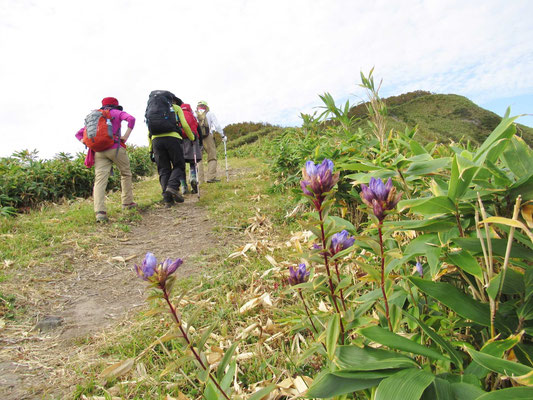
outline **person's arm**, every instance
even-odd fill
[[[82,140],[85,128],[86,127],[82,128],[75,134],[75,137],[80,141]]]
[[[124,135],[122,135],[121,140],[125,144],[128,139],[132,131],[132,128],[128,127]]]
[[[121,111],[119,117],[120,121],[127,121],[127,125],[128,127],[124,135],[122,135],[121,140],[124,144],[127,141],[135,125],[135,118],[129,114],[123,111]]]
[[[189,125],[186,120],[185,116],[180,106],[174,105],[173,107],[175,111],[178,115],[178,117],[187,136],[189,140],[194,141],[195,137]]]
[[[221,126],[220,126],[216,117],[211,111],[209,111],[206,116],[207,118],[210,130],[210,133],[218,132],[223,140],[226,141],[227,139]]]
[[[153,147],[152,136],[150,132],[148,132],[148,138],[149,144],[148,149],[149,147],[149,156],[151,161],[154,162],[155,162],[155,158],[153,150]]]

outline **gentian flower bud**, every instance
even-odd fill
[[[301,187],[304,194],[313,197],[313,203],[319,208],[326,196],[333,188],[339,179],[339,172],[333,174],[333,168],[334,166],[332,161],[328,159],[324,159],[322,163],[316,166],[313,161],[307,161],[302,171],[302,175],[304,179],[300,182]]]
[[[306,266],[304,263],[300,263],[295,271],[291,265],[289,268],[290,275],[289,278],[289,284],[292,285],[297,285],[306,282],[309,277],[310,273],[310,272],[306,270]]]
[[[332,238],[330,248],[330,253],[332,256],[350,247],[354,244],[355,240],[354,238],[349,236],[349,234],[346,230],[342,230],[342,231],[333,235]]]
[[[421,263],[417,261],[415,266],[416,270],[421,277],[423,277],[424,271],[423,273],[423,268]]]
[[[182,265],[183,260],[178,258],[172,262],[171,258],[167,258],[163,263],[158,265],[156,269],[156,273],[159,282],[164,283],[168,277],[176,271],[178,267]]]
[[[369,185],[361,184],[361,193],[360,195],[363,202],[372,208],[373,213],[381,223],[385,217],[386,211],[392,210],[395,208],[401,197],[402,193],[397,194],[396,189],[393,185],[390,177],[385,184],[381,179],[376,179],[372,177],[370,180]]]

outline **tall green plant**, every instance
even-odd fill
[[[416,130],[392,134],[388,143],[370,142],[353,153],[355,157],[339,162],[337,191],[350,181],[352,188],[340,200],[334,188],[328,188],[326,218],[318,212],[309,216],[306,226],[317,238],[316,249],[308,254],[308,264],[312,271],[308,281],[295,287],[306,297],[307,314],[318,346],[310,345],[310,349],[323,357],[325,365],[306,395],[319,398],[418,399],[491,399],[489,392],[497,390],[505,398],[516,396],[533,396],[533,291],[533,240],[529,227],[533,164],[531,149],[515,135],[514,118],[507,112],[499,125],[479,148],[458,145],[446,148],[433,144],[422,146],[415,141]],[[356,226],[344,219],[332,215],[331,211],[343,207],[346,201],[360,205],[364,202],[376,217]],[[330,251],[332,237],[343,229],[353,234],[354,246],[333,256]],[[398,199],[384,189],[404,191],[404,200],[398,202],[399,213],[384,221],[383,212],[393,208]],[[306,164],[302,188],[316,208],[316,190],[311,191]],[[327,161],[330,171],[333,176],[333,162]],[[331,307],[320,306],[327,299]],[[361,193],[355,188],[363,184]]]

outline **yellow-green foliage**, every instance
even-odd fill
[[[404,131],[406,127],[412,128],[418,126],[419,132],[417,136],[418,140],[425,143],[432,141],[447,143],[451,140],[455,142],[464,141],[469,141],[477,145],[481,144],[500,122],[501,118],[496,114],[480,107],[465,97],[453,94],[435,94],[424,91],[416,91],[384,99],[388,113],[386,120],[387,128],[399,131]],[[357,127],[366,127],[367,121],[366,103],[353,107],[350,111],[350,115],[361,119]],[[533,145],[533,128],[518,124],[518,132],[528,144]]]

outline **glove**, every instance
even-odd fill
[[[150,159],[152,162],[155,162],[155,157],[153,152],[151,152],[149,153]]]
[[[227,142],[227,136],[223,136],[222,139],[223,142]]]

